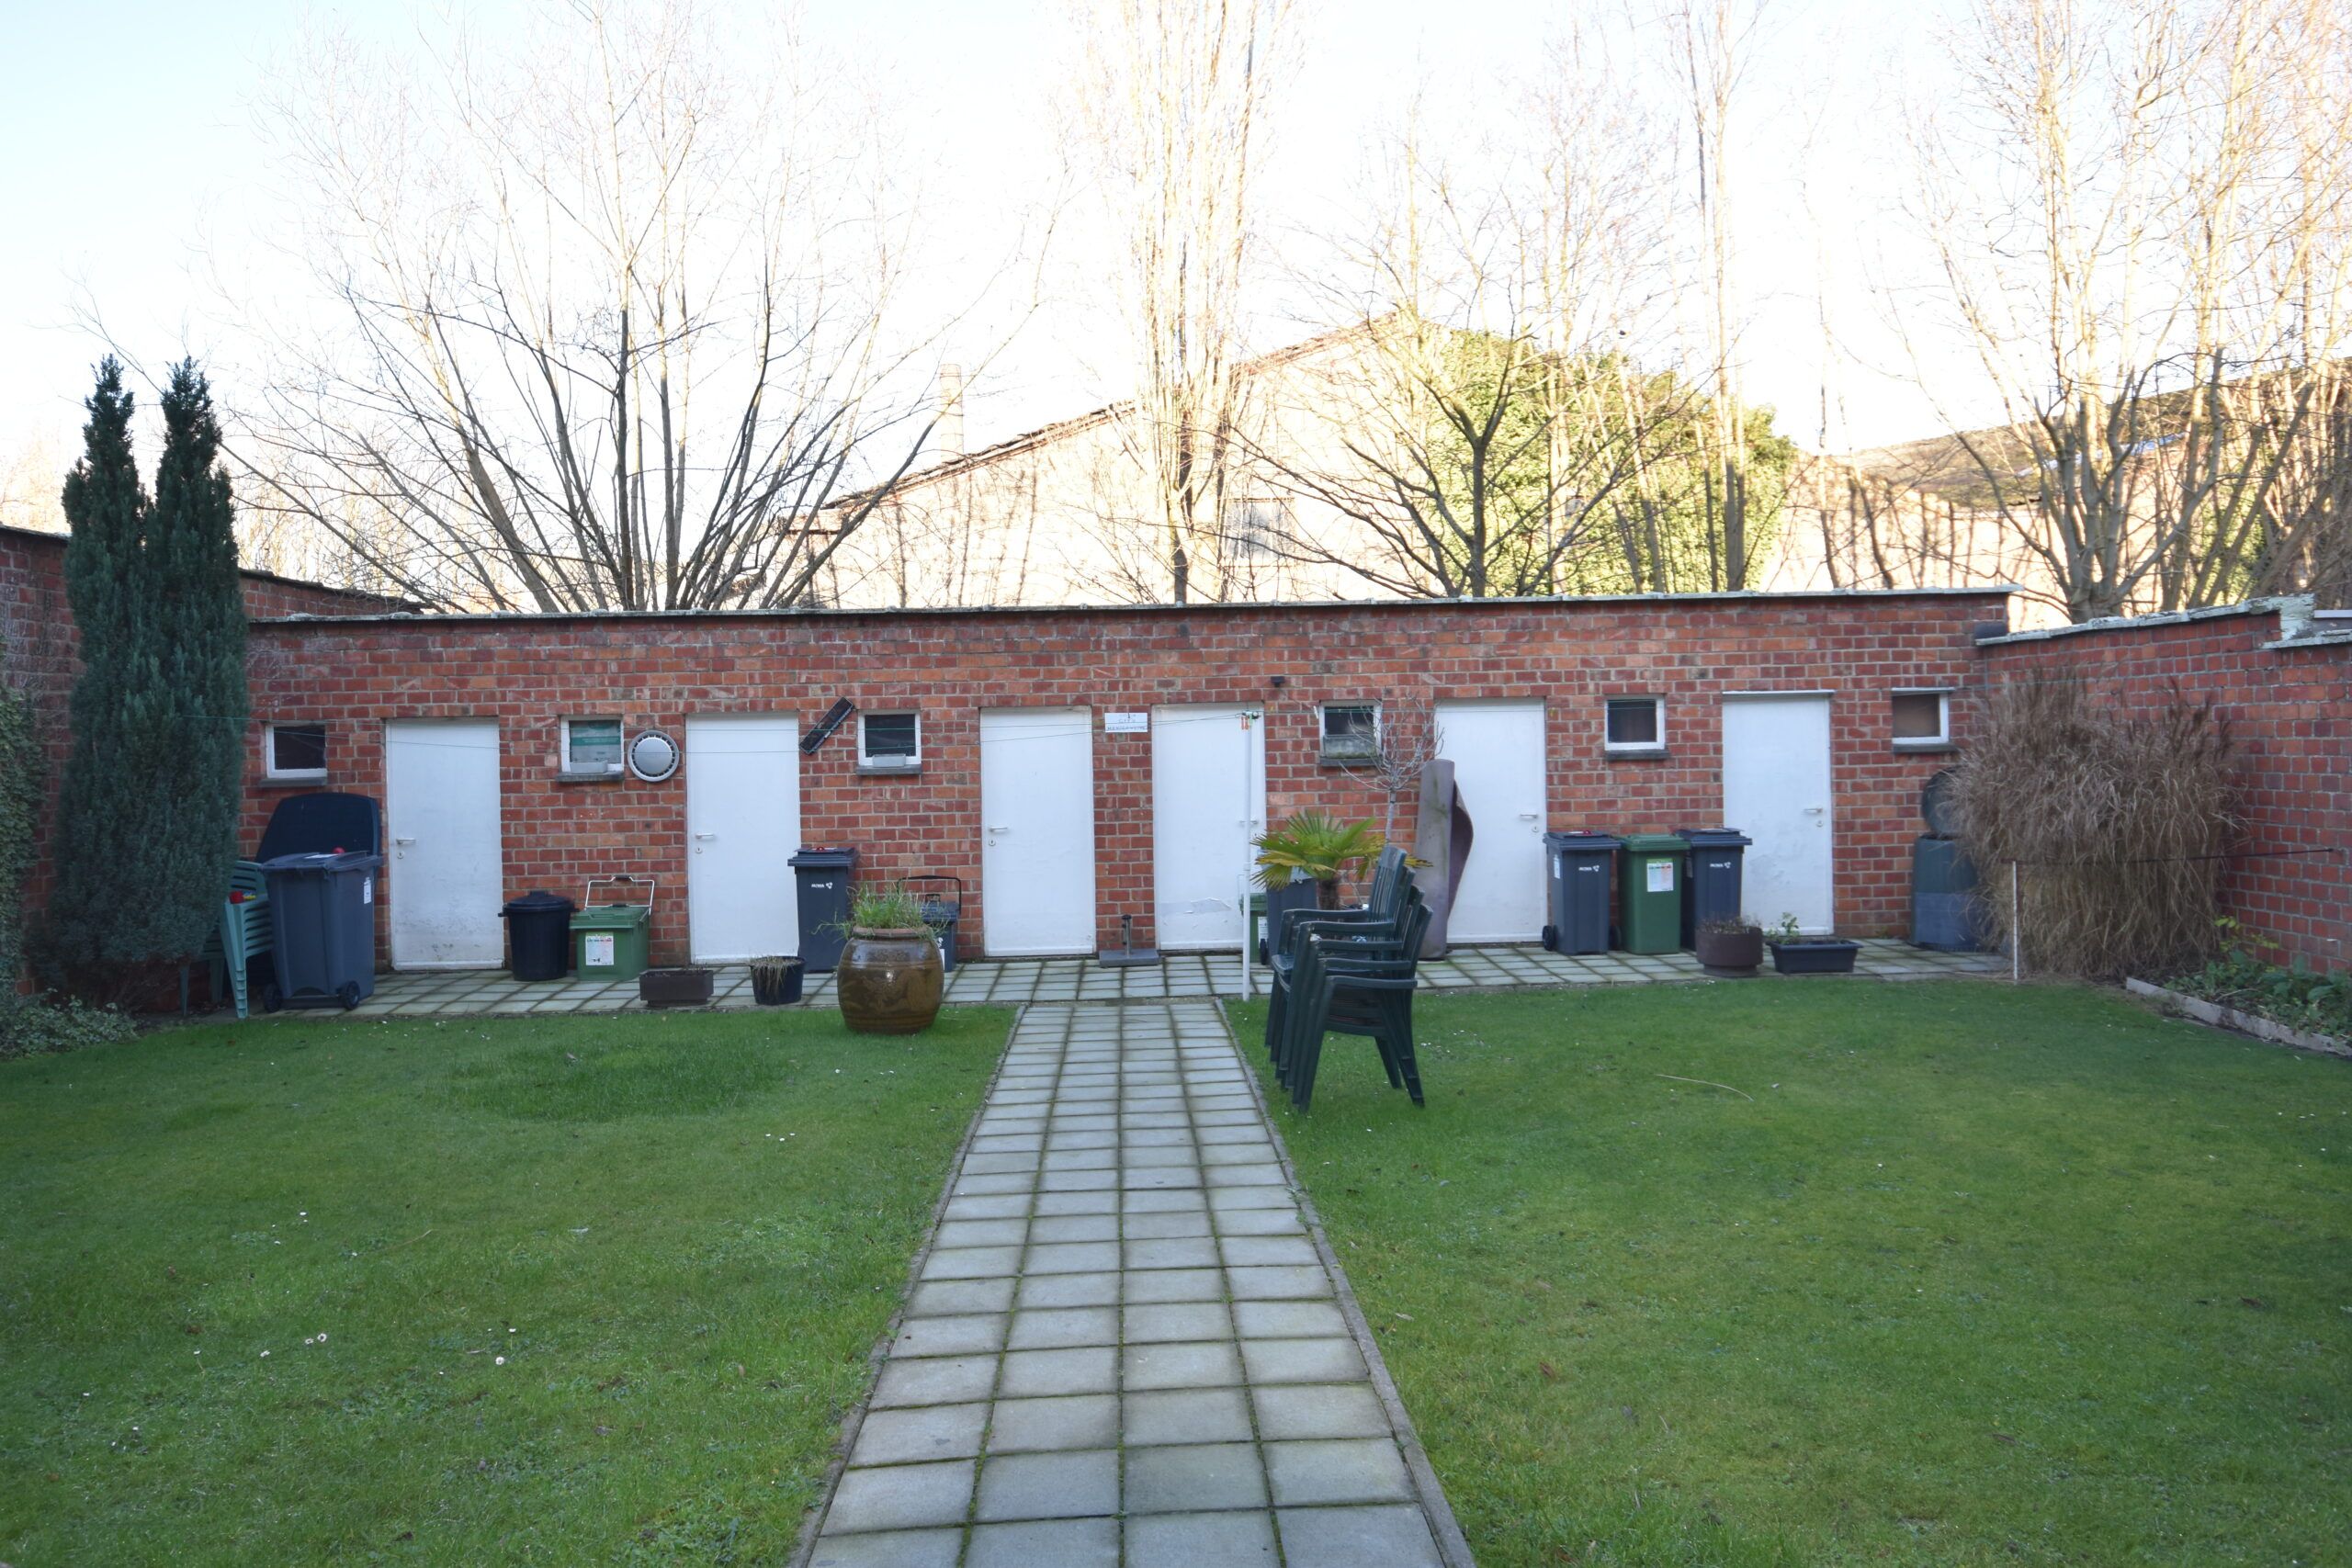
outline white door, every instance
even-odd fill
[[[389,721],[385,727],[390,954],[395,969],[494,967],[503,962],[503,882],[499,730],[495,720]]]
[[[1724,823],[1754,840],[1744,858],[1743,912],[1769,928],[1792,913],[1806,932],[1828,932],[1833,929],[1831,706],[1826,695],[1727,697],[1723,709]]]
[[[1259,707],[1224,705],[1180,705],[1156,707],[1152,716],[1156,943],[1169,950],[1237,949],[1240,946],[1244,879],[1253,867],[1252,840],[1262,830],[1265,812],[1263,714]]]
[[[1091,716],[1088,709],[984,710],[980,717],[982,830],[981,886],[986,951],[999,956],[1083,953],[1096,947]]]
[[[1454,763],[1457,793],[1472,820],[1474,840],[1447,923],[1450,942],[1516,942],[1539,940],[1545,917],[1545,871],[1543,836],[1546,829],[1544,707],[1541,701],[1463,701],[1436,704],[1436,719],[1442,731],[1442,756]]]
[[[800,950],[795,875],[788,863],[799,845],[798,737],[796,721],[786,716],[761,715],[688,717],[684,753],[688,841],[686,897],[690,950],[696,963],[739,963],[759,956],[796,953]]]

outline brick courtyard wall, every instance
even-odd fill
[[[2245,830],[2222,886],[2226,911],[2317,969],[2352,966],[2352,627],[2324,638],[2281,640],[2280,612],[2270,605],[2183,618],[2153,618],[1989,641],[1982,649],[1982,686],[2026,677],[2088,682],[2106,699],[2132,708],[2161,705],[2176,693],[2210,698],[2227,723],[2237,758],[2236,780]]]
[[[40,832],[46,844],[70,743],[66,705],[78,671],[78,639],[68,610],[63,568],[66,536],[0,526],[0,634],[6,640],[7,677],[30,698],[36,733],[48,764]],[[251,617],[319,616],[380,614],[399,607],[399,601],[255,572],[241,576],[246,614]],[[27,908],[44,908],[51,882],[51,861],[43,854],[28,882]]]
[[[1990,592],[1630,601],[674,616],[443,617],[256,625],[252,642],[254,779],[263,721],[320,720],[330,725],[330,786],[382,796],[386,720],[495,717],[500,723],[504,890],[511,897],[538,886],[575,896],[589,874],[651,874],[665,890],[652,929],[656,962],[685,959],[687,716],[775,712],[808,725],[838,696],[871,712],[910,707],[922,714],[922,771],[911,779],[858,775],[853,723],[800,762],[803,842],[857,846],[864,877],[949,872],[967,884],[964,952],[977,955],[985,941],[988,891],[980,883],[978,715],[984,707],[1083,706],[1093,711],[1098,940],[1115,943],[1120,913],[1135,915],[1137,942],[1155,942],[1150,735],[1103,734],[1102,714],[1179,703],[1264,704],[1270,820],[1307,806],[1377,819],[1384,801],[1370,786],[1317,760],[1317,705],[1326,701],[1541,698],[1546,705],[1549,825],[1639,832],[1714,824],[1722,813],[1720,698],[1726,691],[1832,693],[1837,921],[1849,932],[1882,935],[1904,930],[1919,784],[1950,758],[1894,750],[1889,692],[1899,686],[1963,686],[1978,669],[1973,630],[2003,615],[2004,596]],[[558,721],[616,713],[630,732],[658,725],[686,745],[684,771],[669,783],[556,781]],[[1666,696],[1670,755],[1655,761],[1603,758],[1602,701],[1616,694]],[[283,791],[254,784],[243,829],[250,844]],[[400,897],[398,865],[387,871],[386,916]]]

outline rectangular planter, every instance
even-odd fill
[[[1776,971],[1784,975],[1851,974],[1860,948],[1860,942],[1842,939],[1811,939],[1796,942],[1775,942],[1769,943]]]
[[[713,970],[700,967],[647,968],[639,976],[640,998],[650,1008],[707,1006],[710,1001],[713,994]]]

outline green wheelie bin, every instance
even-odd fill
[[[1683,889],[1689,845],[1680,836],[1662,834],[1634,834],[1623,837],[1619,871],[1621,944],[1625,951],[1637,953],[1669,953],[1680,949]]]

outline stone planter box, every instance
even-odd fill
[[[1776,971],[1784,975],[1850,974],[1853,970],[1860,943],[1846,939],[1818,938],[1769,942]]]
[[[2170,1010],[2208,1025],[2227,1029],[2292,1048],[2352,1059],[2352,1041],[2294,1028],[2260,1016],[2217,1004],[2139,979],[2126,979],[2125,988],[2131,994],[2156,1001]]]
[[[700,967],[649,968],[639,975],[639,998],[650,1008],[697,1007],[709,1005],[713,994],[713,970]]]

